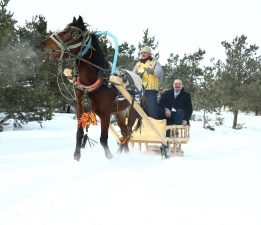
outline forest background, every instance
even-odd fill
[[[74,106],[75,102],[72,95],[68,93],[66,89],[72,89],[71,84],[66,80],[61,81],[61,77],[58,77],[57,65],[48,60],[48,54],[40,49],[41,42],[54,31],[47,30],[47,22],[44,16],[40,15],[35,16],[23,26],[19,26],[14,18],[13,13],[7,10],[9,0],[0,0],[0,111],[3,115],[0,119],[0,132],[11,118],[14,122],[14,127],[19,127],[30,121],[37,121],[41,125],[42,121],[52,119],[53,112],[57,111],[66,110],[66,106]],[[182,79],[186,91],[192,95],[194,110],[204,110],[203,128],[208,126],[207,112],[214,112],[218,114],[220,110],[225,109],[233,113],[233,119],[230,126],[235,129],[241,128],[237,121],[240,112],[253,112],[257,117],[261,112],[261,57],[258,53],[259,46],[253,43],[248,43],[246,34],[235,37],[231,42],[225,40],[220,43],[226,56],[224,60],[212,58],[207,65],[203,64],[206,51],[200,48],[195,52],[182,55],[171,53],[165,65],[163,65],[164,75],[160,84],[161,91],[170,88],[174,79]],[[124,42],[119,45],[119,53],[117,67],[132,70],[138,59],[136,54],[143,46],[148,45],[153,49],[155,59],[159,59],[158,44],[157,38],[146,28],[141,35],[140,41],[136,47],[131,43]],[[109,60],[113,60],[114,49],[110,39],[102,36],[101,44]],[[64,62],[63,67],[74,68],[74,63],[71,59]],[[62,95],[57,83],[59,78],[58,83],[65,82],[67,84],[61,87],[66,96]]]

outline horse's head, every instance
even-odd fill
[[[82,17],[80,15],[78,19],[74,17],[72,22],[62,31],[58,33],[54,34],[53,34],[47,38],[44,42],[44,49],[50,52],[49,60],[54,61],[58,58],[63,59],[61,58],[66,58],[71,55],[77,55],[85,41],[88,37],[88,32],[86,28],[86,24],[83,21]]]

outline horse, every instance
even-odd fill
[[[49,59],[52,61],[62,60],[73,57],[75,60],[75,64],[78,70],[76,87],[75,92],[78,125],[76,135],[76,145],[74,153],[74,159],[79,161],[81,157],[81,148],[85,147],[86,139],[88,139],[88,133],[84,132],[84,128],[80,122],[83,114],[85,110],[82,103],[84,100],[84,95],[86,92],[91,102],[91,111],[95,113],[100,119],[101,132],[100,135],[100,143],[104,149],[105,155],[110,160],[113,156],[108,145],[108,131],[110,123],[110,118],[113,113],[116,116],[117,122],[122,134],[121,140],[118,151],[128,151],[128,143],[132,132],[141,126],[141,118],[131,105],[126,99],[118,100],[116,88],[109,81],[111,66],[102,49],[97,36],[93,33],[87,30],[87,26],[83,21],[82,17],[81,16],[77,19],[73,16],[73,21],[67,25],[63,31],[48,36],[43,42],[45,50],[49,51]],[[126,110],[128,110],[128,120],[126,125]],[[135,122],[137,120],[137,125],[134,130],[132,128]],[[137,74],[136,76],[141,79]]]

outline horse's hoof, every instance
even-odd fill
[[[120,148],[118,148],[117,151],[118,154],[121,154],[122,153],[122,149]]]
[[[129,147],[127,146],[125,146],[123,147],[124,153],[129,153],[130,151],[129,152]]]
[[[105,152],[105,155],[107,159],[112,159],[113,157],[112,153],[109,151],[110,152]]]
[[[81,155],[82,154],[74,154],[74,160],[80,161]]]
[[[120,154],[122,153],[124,145],[120,144],[118,150],[117,148],[117,153]]]

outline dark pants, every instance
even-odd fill
[[[150,117],[155,118],[153,119],[158,119],[158,110],[157,97],[158,91],[154,90],[145,90],[144,95],[145,98],[144,99],[142,103],[143,107],[144,110],[146,114]]]
[[[174,125],[174,124],[178,125],[182,125],[182,120],[183,120],[185,115],[184,110],[180,109],[176,109],[176,112],[171,112],[171,117],[169,118],[168,119],[165,115],[165,110],[159,107],[158,111],[159,113],[158,118],[161,119],[166,119],[167,121],[167,125]]]

